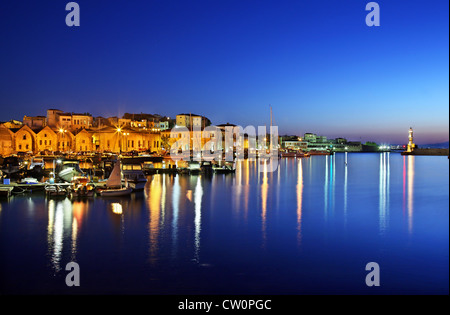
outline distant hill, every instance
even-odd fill
[[[449,148],[449,141],[446,142],[431,144],[418,145],[419,148]]]

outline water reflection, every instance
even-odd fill
[[[160,220],[161,204],[162,194],[161,175],[153,175],[150,184],[150,190],[148,200],[148,207],[150,212],[149,217],[149,228],[148,226],[149,234],[149,254],[151,262],[155,262],[157,258],[158,244],[158,237],[160,229]]]
[[[61,263],[65,252],[70,253],[69,261],[76,261],[78,236],[87,207],[87,203],[77,201],[73,203],[68,199],[60,200],[49,199],[48,202],[48,214],[47,237],[47,244],[48,252],[52,266],[55,272],[61,271]]]
[[[390,177],[390,153],[386,152],[380,154],[379,179],[379,221],[380,233],[385,233],[388,227],[389,217],[389,213]]]
[[[347,206],[348,180],[348,169],[347,156],[347,152],[345,152],[345,157],[344,176],[344,223],[345,227],[347,223]]]
[[[194,239],[195,249],[195,261],[199,264],[200,243],[201,221],[201,205],[202,201],[203,191],[201,183],[201,176],[199,176],[197,180],[197,182],[194,194],[195,212],[195,217],[194,221],[195,227],[195,235]]]
[[[303,187],[303,175],[302,162],[302,158],[298,159],[297,172],[297,233],[298,231],[297,237],[298,243],[300,246],[301,242],[302,236],[301,230],[302,216],[302,209]]]
[[[264,163],[262,175],[263,175],[261,189],[261,196],[262,210],[261,214],[262,224],[262,231],[263,247],[265,247],[266,237],[266,225],[267,207],[268,188],[269,188],[268,182],[267,169],[267,164],[265,160]]]
[[[335,174],[335,155],[326,155],[325,158],[325,173],[324,196],[324,205],[325,218],[326,220],[329,214],[329,210],[334,211],[334,196]]]
[[[408,185],[408,196],[407,194],[408,200],[407,206],[408,212],[408,229],[409,233],[412,233],[413,227],[413,209],[414,177],[414,156],[408,155],[408,165],[407,169]]]
[[[172,258],[174,259],[176,258],[177,250],[178,228],[179,205],[180,199],[180,185],[179,180],[180,176],[175,176],[173,185],[172,200],[172,207],[173,211],[172,222]]]

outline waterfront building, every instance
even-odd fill
[[[14,132],[13,132],[8,128],[3,125],[0,125],[0,155],[5,156],[6,156],[10,155],[14,153]]]
[[[14,141],[15,147],[15,151],[18,152],[34,152],[36,149],[36,142],[35,138],[36,134],[34,132],[29,126],[25,125],[24,125],[16,132],[15,133]]]
[[[44,116],[33,116],[35,117],[25,115],[23,119],[23,123],[33,129],[38,128],[42,128],[46,126],[47,124],[47,118]]]
[[[48,109],[47,112],[47,125],[49,125],[51,127],[56,127],[59,122],[59,114],[62,114],[63,112],[63,111],[56,109]]]
[[[198,128],[202,128],[202,129],[207,126],[211,125],[211,121],[207,118],[206,117],[194,114],[178,114],[180,115],[176,115],[176,126],[183,127],[185,127],[189,129]]]
[[[36,133],[36,141],[37,151],[39,152],[48,151],[52,152],[57,150],[57,146],[58,136],[56,132],[51,128],[48,126],[46,126]]]
[[[87,129],[93,126],[93,117],[89,114],[78,114],[72,113],[72,125],[70,129],[73,130],[83,129],[83,128]]]

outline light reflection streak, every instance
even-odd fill
[[[73,203],[68,199],[61,200],[57,201],[50,199],[47,204],[48,208],[47,242],[48,250],[48,254],[53,268],[55,272],[59,272],[62,270],[61,265],[64,253],[70,253],[70,261],[76,261],[76,257],[78,244],[78,236],[84,215],[87,208],[87,204],[83,202],[75,202]]]
[[[51,258],[55,271],[58,272],[61,270],[60,264],[62,252],[63,243],[64,215],[63,206],[60,201],[56,206],[54,225],[54,233],[52,236],[52,248],[53,246],[52,258]]]
[[[297,237],[298,243],[300,246],[301,242],[302,236],[301,230],[302,218],[302,206],[303,184],[303,175],[302,162],[302,158],[298,159],[297,172],[297,230],[298,232]]]
[[[328,215],[328,156],[325,156],[326,161],[325,170],[325,175],[324,194],[324,204],[325,216],[325,220],[327,219]]]
[[[181,176],[175,176],[174,180],[172,198],[173,213],[172,222],[172,258],[175,258],[177,250],[178,228],[179,205],[180,199],[180,188],[179,177]]]
[[[409,233],[412,233],[413,225],[413,201],[414,179],[414,156],[408,155],[408,165],[407,169],[408,183],[408,207],[407,205],[408,211],[408,229]]]
[[[344,223],[346,226],[347,222],[347,202],[348,184],[348,171],[347,156],[347,152],[345,152],[345,158],[344,177]]]
[[[390,174],[389,153],[384,152],[380,154],[379,180],[379,214],[380,232],[385,233],[387,229],[388,222],[389,216],[389,194]]]
[[[195,212],[195,217],[194,221],[195,227],[195,261],[199,264],[200,243],[201,221],[201,205],[203,193],[203,191],[201,183],[201,176],[199,176],[197,180],[197,182],[194,194]]]
[[[266,224],[267,206],[268,186],[267,165],[265,160],[264,162],[263,178],[262,180],[261,191],[262,211],[261,215],[262,219],[262,227],[263,247],[265,247],[266,237]]]
[[[150,185],[150,191],[148,200],[149,204],[150,215],[149,230],[149,250],[150,260],[153,261],[156,259],[158,247],[158,241],[160,213],[161,199],[162,192],[161,185],[160,181],[161,175],[158,174],[153,176]]]

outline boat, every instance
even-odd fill
[[[100,195],[103,197],[114,197],[125,196],[130,195],[133,190],[132,188],[128,187],[123,187],[125,188],[111,189],[100,190]]]
[[[60,169],[58,173],[58,177],[67,182],[72,182],[73,178],[77,176],[83,176],[84,172],[80,169],[79,161],[75,160],[64,160],[66,161],[62,161]]]
[[[235,162],[221,161],[214,164],[213,164],[212,168],[215,174],[216,173],[223,173],[221,174],[228,173],[234,173],[235,171]]]
[[[31,177],[27,177],[23,179],[18,183],[25,184],[39,184],[39,181],[35,178]]]
[[[178,172],[182,174],[197,174],[201,173],[201,166],[200,162],[196,161],[187,161],[186,164],[181,167],[178,168]]]
[[[26,173],[27,176],[35,178],[41,178],[44,176],[45,164],[44,159],[40,157],[32,157],[28,164],[28,169]]]
[[[309,155],[331,155],[334,154],[330,151],[326,150],[311,150],[307,153],[309,153]]]
[[[154,162],[146,161],[142,164],[142,170],[144,173],[144,174],[148,175],[156,173],[156,170],[153,163]]]
[[[20,158],[16,156],[9,156],[5,158],[4,157],[3,164],[1,170],[3,174],[5,174],[9,177],[13,175],[16,175],[21,172],[25,170],[25,166]]]
[[[287,150],[285,151],[280,153],[280,156],[283,158],[287,158],[294,157],[294,158],[309,157],[310,155],[311,154],[298,150]]]
[[[200,166],[201,170],[201,172],[207,174],[211,174],[213,171],[213,166],[211,161],[202,161]]]
[[[96,189],[94,185],[88,182],[87,178],[83,177],[78,177],[80,178],[75,178],[72,182],[72,187],[70,187],[70,189],[69,193],[71,198],[82,197],[93,197],[95,194],[95,189]]]
[[[120,161],[117,161],[115,164],[111,174],[106,182],[105,189],[98,190],[101,197],[113,197],[130,195],[133,189],[127,185],[124,187],[122,187],[121,170]]]
[[[63,186],[56,184],[49,184],[45,185],[45,191],[47,196],[50,197],[59,197],[66,196],[68,192]]]
[[[123,184],[127,183],[129,187],[133,189],[133,191],[143,190],[147,182],[147,178],[145,176],[144,172],[143,172],[141,164],[137,163],[132,163],[130,164],[121,164],[122,176],[122,182]]]

